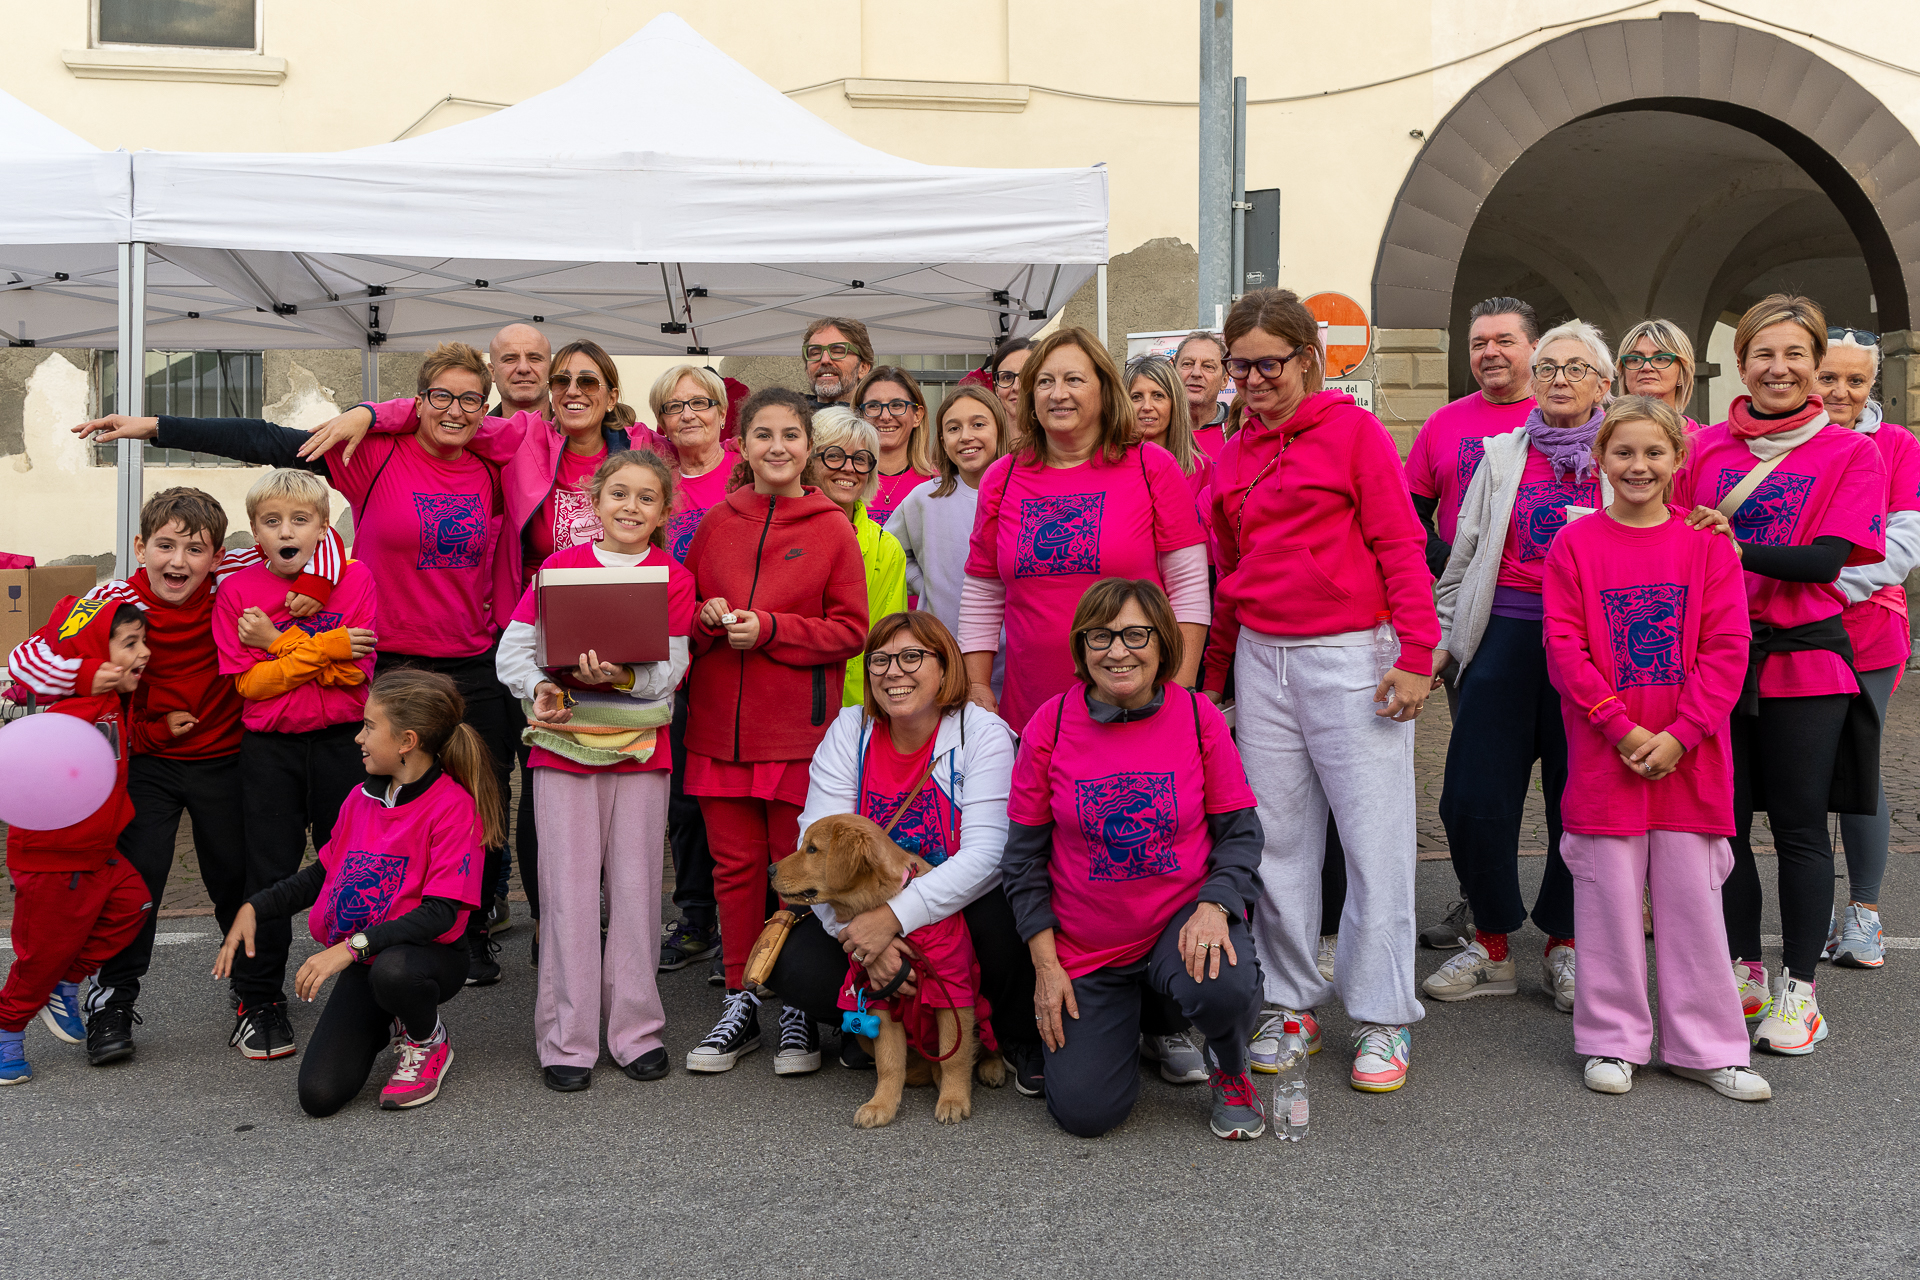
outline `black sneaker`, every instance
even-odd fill
[[[471,932],[466,935],[469,951],[469,967],[465,982],[466,986],[486,986],[496,984],[501,978],[502,968],[494,957],[500,950],[501,944],[494,942],[485,932]]]
[[[803,1010],[790,1005],[782,1008],[780,1018],[781,1040],[773,1062],[775,1075],[808,1074],[819,1071],[822,1063],[821,1044],[817,1023]]]
[[[1428,948],[1444,950],[1464,948],[1475,936],[1470,904],[1463,899],[1450,902],[1443,919],[1419,931],[1419,942]]]
[[[130,1058],[136,1052],[131,1030],[133,1025],[142,1021],[131,1005],[110,1004],[91,1015],[87,1021],[86,1045],[89,1063],[98,1066]]]
[[[844,1068],[855,1070],[874,1070],[873,1058],[862,1047],[853,1033],[843,1032],[840,1037],[839,1060]]]
[[[732,1070],[739,1057],[760,1048],[760,1030],[757,1017],[760,1001],[750,991],[741,990],[728,993],[721,1017],[711,1032],[687,1057],[686,1070],[697,1073],[718,1073]]]
[[[1012,1069],[1014,1087],[1021,1095],[1032,1098],[1045,1097],[1044,1070],[1044,1052],[1040,1043],[1007,1045],[1003,1051]]]
[[[664,1078],[671,1072],[667,1051],[662,1047],[641,1055],[633,1061],[621,1066],[622,1072],[630,1078],[637,1081],[646,1082]]]
[[[293,1055],[296,1049],[292,1030],[283,1001],[252,1006],[242,1005],[237,1014],[235,1027],[230,1039],[230,1045],[239,1049],[243,1056],[256,1060],[271,1060]]]
[[[726,983],[725,968],[723,957],[717,950],[711,959],[707,980],[709,986],[717,988],[724,988]]]
[[[718,930],[710,925],[703,929],[682,918],[668,926],[662,939],[659,972],[674,972],[719,953]]]

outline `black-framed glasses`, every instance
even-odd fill
[[[904,418],[917,407],[914,401],[903,399],[895,399],[887,401],[871,400],[862,402],[858,407],[862,416],[869,419],[877,419],[887,414],[900,418]]]
[[[1223,363],[1230,377],[1237,382],[1243,381],[1250,372],[1257,370],[1263,379],[1272,380],[1277,378],[1286,364],[1301,353],[1302,348],[1298,348],[1282,357],[1270,357],[1253,360],[1230,358]]]
[[[1117,630],[1106,628],[1092,628],[1081,632],[1081,641],[1090,652],[1105,652],[1111,648],[1116,635],[1127,650],[1136,651],[1144,649],[1156,636],[1155,630],[1148,626],[1132,626]]]
[[[995,386],[1004,388],[1016,385],[1020,376],[1017,371],[1011,371],[999,370],[992,375],[992,379]]]
[[[848,342],[837,342],[829,344],[810,344],[803,347],[803,356],[809,360],[816,360],[824,356],[829,356],[834,359],[843,359],[850,355],[856,354],[855,348]]]
[[[663,420],[678,417],[685,413],[701,413],[718,407],[721,402],[707,397],[696,397],[681,401],[670,401],[662,405],[660,412]]]
[[[850,453],[838,446],[830,446],[816,452],[815,456],[830,469],[837,471],[845,469],[850,465],[855,472],[864,475],[872,472],[877,465],[877,457],[867,450],[860,450]]]
[[[1532,373],[1535,379],[1544,385],[1550,385],[1562,374],[1570,385],[1577,385],[1596,373],[1594,366],[1579,360],[1572,360],[1557,365],[1549,361],[1542,361],[1532,366]]]
[[[457,401],[461,408],[471,412],[479,411],[484,408],[486,401],[484,396],[476,392],[470,392],[457,394],[448,389],[435,387],[424,393],[427,404],[438,410],[445,411],[451,408]]]
[[[1659,371],[1670,369],[1679,359],[1675,353],[1659,351],[1651,354],[1632,352],[1622,355],[1619,359],[1620,367],[1629,372],[1637,371],[1644,366]]]
[[[906,648],[893,653],[875,651],[866,657],[866,669],[873,675],[884,675],[896,661],[902,672],[910,674],[917,671],[927,657],[936,655],[933,651],[916,648]]]
[[[564,372],[550,374],[548,381],[549,389],[556,391],[565,391],[572,387],[577,387],[582,393],[591,394],[600,390],[604,384],[602,378],[595,373],[585,372],[575,375]]]
[[[1862,346],[1877,346],[1879,342],[1879,334],[1867,330],[1844,326],[1834,326],[1827,330],[1828,340],[1842,340],[1851,335],[1853,341]]]

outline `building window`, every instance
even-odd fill
[[[261,52],[261,26],[258,0],[93,0],[93,47],[129,46],[203,49],[247,53]]]
[[[900,366],[911,372],[921,385],[928,403],[930,418],[937,419],[939,408],[948,394],[970,372],[980,368],[991,358],[989,354],[908,355],[900,358]]]
[[[146,356],[145,412],[149,415],[260,418],[263,414],[263,354],[258,351],[204,351],[170,352],[149,351]],[[212,455],[180,450],[149,447],[145,452],[146,467],[224,467],[250,465]],[[117,413],[117,351],[97,352],[95,379],[101,416]],[[94,463],[105,467],[117,464],[116,443],[94,445]]]

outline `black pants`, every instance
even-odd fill
[[[1518,840],[1534,761],[1540,762],[1548,829],[1548,862],[1531,917],[1550,938],[1574,936],[1573,882],[1561,855],[1561,797],[1567,781],[1568,755],[1559,697],[1548,678],[1543,642],[1543,622],[1491,616],[1477,652],[1459,681],[1458,707],[1446,761],[1439,812],[1448,837],[1453,862],[1471,907],[1475,926],[1490,933],[1513,933],[1528,919],[1518,880]]]
[[[668,816],[668,837],[676,879],[672,899],[679,916],[693,926],[711,930],[718,916],[713,881],[714,864],[698,799],[685,793],[686,754],[684,747],[690,701],[685,685],[675,692],[670,735],[672,762]]]
[[[195,849],[202,881],[213,902],[217,924],[223,937],[244,899],[247,863],[246,833],[242,813],[240,757],[238,752],[216,758],[184,760],[148,755],[134,756],[129,763],[128,792],[135,809],[133,820],[118,838],[118,850],[144,879],[155,906],[137,935],[122,951],[102,965],[90,1003],[95,1009],[107,1004],[134,1005],[151,962],[160,905],[174,859],[179,822],[183,811],[191,816]]]
[[[1138,1097],[1141,1074],[1138,1049],[1144,993],[1151,992],[1171,997],[1204,1037],[1220,1068],[1230,1075],[1248,1070],[1248,1041],[1260,1004],[1260,981],[1251,934],[1244,919],[1228,920],[1229,939],[1239,961],[1231,966],[1222,957],[1220,977],[1195,982],[1178,953],[1178,934],[1198,904],[1177,910],[1144,962],[1103,968],[1072,980],[1079,1018],[1063,1018],[1065,1042],[1061,1049],[1045,1051],[1048,1110],[1063,1130],[1080,1137],[1096,1137],[1124,1122]]]
[[[1760,960],[1761,889],[1750,838],[1756,796],[1768,813],[1777,851],[1779,897],[1785,965],[1793,977],[1812,981],[1833,906],[1834,857],[1826,814],[1832,775],[1851,695],[1760,698],[1758,716],[1732,715],[1730,741],[1734,765],[1734,867],[1723,889],[1723,911],[1733,960]]]
[[[519,703],[497,679],[495,661],[497,641],[486,652],[468,657],[438,657],[382,652],[376,658],[376,677],[394,668],[408,667],[441,673],[452,679],[465,701],[465,722],[477,731],[491,755],[503,808],[508,803],[512,770],[525,722]],[[487,849],[481,884],[489,889],[499,881],[506,863],[505,845]],[[469,939],[486,936],[486,909],[470,912],[467,931]],[[530,876],[523,862],[523,884],[533,880],[537,894],[537,876]]]
[[[538,843],[534,804],[535,771],[530,765],[531,747],[523,743],[517,749],[521,780],[521,790],[515,827],[514,853],[519,864],[523,888],[532,918],[537,921],[540,917],[540,903],[538,879]]]
[[[464,946],[429,943],[397,945],[377,954],[370,964],[353,964],[339,974],[321,1017],[305,1046],[298,1079],[298,1098],[303,1111],[314,1117],[331,1116],[357,1096],[369,1078],[375,1060],[389,1042],[391,1021],[399,1017],[409,1037],[422,1042],[435,1034],[439,1008],[462,989],[470,961]]]
[[[310,831],[314,849],[326,845],[344,798],[367,775],[355,739],[361,726],[353,722],[300,733],[244,733],[239,758],[241,802],[247,848],[243,900],[297,872],[302,861]],[[250,959],[242,951],[234,957],[233,991],[246,1006],[283,1002],[291,922],[285,917],[260,921],[256,930],[256,955]]]
[[[1034,972],[1028,948],[1020,938],[1004,891],[997,887],[963,910],[981,972],[981,990],[992,1007],[991,1025],[1002,1048],[1039,1043],[1033,1015]],[[811,911],[790,932],[767,984],[789,1004],[803,1009],[817,1021],[839,1027],[841,1015],[837,996],[848,975],[849,961],[839,941],[826,932]]]

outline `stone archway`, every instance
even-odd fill
[[[1378,401],[1388,422],[1414,427],[1448,397],[1445,354],[1457,311],[1454,291],[1470,235],[1497,183],[1531,147],[1562,126],[1628,112],[1666,112],[1735,127],[1785,154],[1832,202],[1864,261],[1889,349],[1884,389],[1890,417],[1907,419],[1910,382],[1920,383],[1911,327],[1920,310],[1920,273],[1902,265],[1920,261],[1920,141],[1882,103],[1843,72],[1801,47],[1752,28],[1673,13],[1588,27],[1536,47],[1488,77],[1451,110],[1412,166],[1393,207],[1377,258],[1373,305],[1378,331]]]

